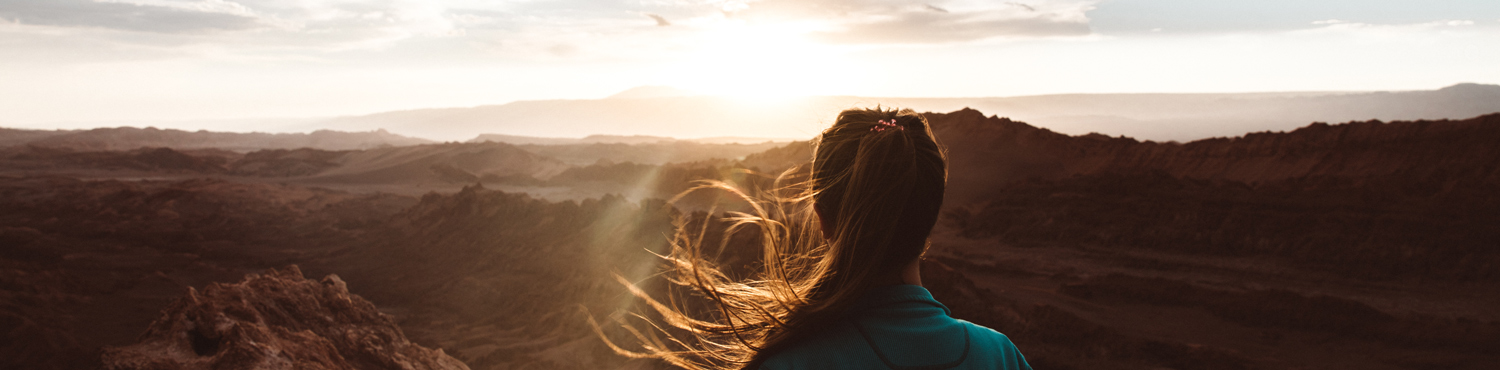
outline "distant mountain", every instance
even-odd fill
[[[1314,123],[1288,132],[1252,133],[1226,138],[1213,138],[1184,143],[1142,142],[1134,139],[1099,135],[1070,136],[1016,121],[967,109],[949,113],[926,113],[934,132],[948,149],[950,162],[949,201],[972,203],[992,194],[996,188],[1029,181],[1050,181],[1113,173],[1162,174],[1178,178],[1260,185],[1293,181],[1305,186],[1324,186],[1381,188],[1395,183],[1375,181],[1386,177],[1430,184],[1422,186],[1423,191],[1453,191],[1481,184],[1500,186],[1500,133],[1500,113],[1458,121],[1357,121],[1339,124]]]
[[[27,145],[52,148],[63,148],[81,151],[107,151],[130,150],[146,147],[159,148],[190,149],[213,148],[242,152],[265,149],[282,149],[313,148],[327,150],[348,150],[426,144],[434,141],[398,135],[378,129],[367,132],[346,132],[321,130],[310,133],[240,133],[201,131],[193,132],[171,129],[119,127],[87,130],[59,131],[0,129],[0,146]]]
[[[749,137],[713,137],[690,139],[683,139],[661,136],[631,135],[591,135],[579,138],[542,137],[496,134],[482,134],[467,142],[483,142],[488,141],[505,143],[517,145],[563,145],[586,144],[645,144],[665,142],[685,142],[707,144],[758,144],[770,142],[790,142],[795,140]]]
[[[20,129],[0,128],[0,147],[4,147],[24,144],[28,142],[54,136],[64,135],[78,132],[71,130],[32,130]]]
[[[759,138],[724,137],[696,139],[676,139],[668,137],[636,135],[593,135],[581,138],[549,138],[493,134],[483,134],[468,143],[504,143],[516,145],[529,152],[558,159],[573,165],[587,165],[601,162],[610,163],[663,164],[673,162],[692,162],[713,159],[735,159],[776,147],[791,142]]]
[[[972,108],[1026,122],[1062,133],[1080,135],[1095,132],[1113,136],[1125,136],[1154,141],[1188,141],[1212,137],[1238,136],[1248,132],[1289,131],[1313,122],[1341,122],[1375,120],[1391,121],[1408,120],[1463,119],[1500,111],[1500,85],[1459,84],[1432,91],[1288,93],[1227,94],[1078,94],[979,99],[967,105]],[[943,113],[960,108],[932,110]]]
[[[315,123],[318,128],[349,130],[387,129],[404,135],[461,140],[485,133],[538,136],[643,135],[678,137],[732,136],[812,138],[843,108],[880,105],[912,108],[919,111],[946,112],[971,108],[1030,123],[1060,133],[1080,135],[1095,132],[1158,141],[1182,141],[1238,135],[1248,132],[1289,130],[1314,122],[1341,122],[1372,119],[1397,120],[1464,118],[1500,111],[1500,85],[1460,84],[1436,90],[1385,92],[1317,92],[1189,94],[1077,94],[976,98],[912,98],[831,96],[778,100],[747,100],[715,96],[673,96],[644,99],[629,98],[525,101],[476,107],[422,109],[337,118]]]
[[[783,144],[774,142],[766,142],[755,144],[705,144],[683,141],[669,141],[644,144],[599,143],[589,144],[557,145],[519,145],[522,150],[553,158],[575,165],[585,165],[601,162],[612,163],[631,162],[639,164],[662,164],[674,162],[693,162],[714,159],[723,159],[732,160],[777,147]]]
[[[787,138],[783,139],[779,138],[751,137],[729,136],[722,136],[718,137],[709,137],[690,139],[677,139],[683,141],[687,141],[704,144],[746,144],[781,143],[789,143],[799,140]]]
[[[0,173],[27,173],[44,171],[91,170],[116,171],[132,171],[156,173],[181,173],[210,174],[226,172],[225,165],[239,157],[238,153],[212,149],[201,149],[184,152],[166,148],[143,148],[126,151],[75,151],[65,148],[53,148],[33,146],[15,146],[0,149]]]
[[[645,99],[675,97],[693,96],[702,94],[691,91],[668,86],[641,86],[626,90],[608,97],[605,99]]]
[[[593,135],[642,135],[676,137],[744,136],[755,137],[811,137],[817,133],[816,122],[830,120],[845,103],[823,104],[819,110],[805,103],[790,105],[786,102],[749,102],[727,97],[695,96],[649,99],[615,99],[520,101],[505,104],[467,108],[440,108],[390,112],[361,116],[336,118],[312,124],[322,128],[342,130],[361,130],[384,128],[396,133],[447,140],[466,140],[485,133],[548,137]]]
[[[281,178],[275,181],[336,185],[357,185],[370,184],[417,188],[424,185],[469,184],[478,182],[503,183],[529,183],[554,176],[570,166],[558,160],[529,152],[516,146],[502,143],[448,143],[335,151],[307,148],[258,150],[245,154],[216,149],[175,150],[167,147],[148,147],[125,151],[89,151],[28,145],[0,148],[0,175],[27,175],[42,172],[104,177],[152,175],[222,175],[252,178]]]
[[[534,154],[512,145],[500,143],[446,143],[437,144],[352,151],[327,159],[319,158],[314,161],[328,161],[338,164],[305,180],[311,182],[403,184],[439,183],[473,183],[481,180],[495,182],[517,179],[547,178],[564,170],[568,165],[554,159]],[[299,153],[285,153],[299,159],[307,157]],[[285,157],[267,156],[266,160]]]
[[[538,137],[498,134],[482,134],[467,142],[497,142],[518,145],[563,145],[603,143],[612,144],[616,143],[623,144],[635,144],[665,142],[672,142],[678,140],[670,137],[637,135],[592,135],[581,138]]]

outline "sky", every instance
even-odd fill
[[[418,108],[475,106],[523,100],[600,98],[640,85],[666,85],[711,94],[770,100],[803,95],[931,97],[1010,96],[1061,93],[1430,90],[1462,82],[1500,84],[1500,0],[1357,1],[1351,0],[1028,0],[1006,1],[938,0],[645,0],[623,1],[543,0],[435,1],[365,0],[0,0],[0,127],[62,128],[100,122],[205,121],[339,116]]]

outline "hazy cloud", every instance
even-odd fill
[[[857,44],[902,43],[943,43],[971,41],[996,37],[1040,37],[1088,35],[1090,30],[1085,13],[1096,1],[1040,0],[1031,5],[1014,2],[974,1],[953,0],[933,3],[918,3],[890,0],[767,0],[748,3],[748,7],[736,15],[744,14],[746,19],[767,19],[794,22],[819,22],[827,26],[809,35],[823,42]]]
[[[656,26],[670,26],[671,24],[670,22],[661,16],[656,14],[649,14],[645,14],[645,15],[656,21]]]
[[[1087,23],[1040,18],[1020,18],[998,17],[982,13],[905,12],[888,18],[850,24],[840,31],[814,34],[821,40],[833,43],[937,43],[969,41],[1001,36],[1078,36],[1090,34]]]
[[[504,29],[500,24],[516,16],[503,12],[486,13],[449,11],[448,4],[424,1],[384,0],[344,1],[316,0],[0,0],[0,16],[10,27],[0,28],[0,38],[45,40],[51,37],[53,43],[78,44],[77,40],[90,39],[153,55],[207,52],[223,55],[240,55],[258,58],[309,58],[308,54],[384,48],[400,41],[421,38],[439,39],[463,36],[466,28]],[[175,49],[164,54],[163,49]],[[139,32],[110,32],[119,30]]]
[[[397,0],[0,0],[0,19],[13,26],[0,28],[0,39],[24,40],[27,45],[114,44],[119,51],[172,57],[197,53],[228,57],[312,60],[351,58],[380,61],[368,52],[388,52],[385,60],[424,59],[466,63],[482,57],[517,60],[666,58],[725,43],[721,36],[748,29],[770,32],[783,40],[797,39],[830,44],[947,43],[1006,37],[1086,35],[1090,32],[1085,13],[1096,0],[1026,0],[1025,7],[984,0],[711,0],[560,0],[534,1],[446,0],[438,1]],[[89,53],[60,51],[46,55],[76,60]]]
[[[1294,0],[1222,1],[1182,0],[1111,0],[1102,2],[1088,14],[1094,29],[1101,33],[1130,33],[1151,32],[1154,28],[1174,33],[1205,33],[1282,31],[1304,29],[1315,26],[1315,22],[1333,20],[1355,23],[1382,24],[1411,24],[1458,19],[1486,18],[1500,16],[1500,1],[1488,0],[1450,0],[1438,2],[1427,0],[1394,0],[1378,1],[1356,0],[1324,0],[1316,1]]]
[[[1363,24],[1403,24],[1500,17],[1500,2],[1489,0],[1451,0],[1438,6],[1424,0],[1393,0],[1373,3],[1361,0],[1331,0],[1312,2],[1300,0],[1222,1],[1182,0],[578,0],[515,1],[455,0],[0,0],[0,21],[28,26],[0,30],[0,37],[51,37],[34,33],[36,28],[65,33],[67,38],[95,38],[106,42],[163,47],[197,45],[231,53],[247,51],[306,55],[347,50],[369,50],[425,44],[422,54],[441,59],[441,52],[504,55],[508,57],[616,57],[639,50],[639,55],[688,50],[719,41],[707,39],[716,31],[743,26],[830,44],[949,43],[999,38],[1053,37],[1135,32],[1198,33],[1309,29],[1330,25],[1313,23],[1334,19]],[[573,45],[568,52],[557,52],[557,45]],[[138,31],[123,33],[98,30]]]
[[[173,7],[170,3],[153,4],[117,1],[111,2],[80,0],[0,0],[0,18],[24,24],[73,27],[85,27],[165,33],[194,33],[208,31],[251,29],[261,26],[255,18],[237,13],[231,3],[220,1],[208,1],[192,3],[182,2]]]
[[[943,43],[971,41],[995,37],[1038,37],[1087,35],[1091,32],[1084,12],[1091,8],[1092,1],[1041,1],[1037,7],[1013,2],[970,2],[956,1],[914,4],[902,2],[875,0],[813,0],[798,2],[805,9],[792,9],[779,0],[750,4],[750,11],[761,7],[773,7],[782,13],[826,22],[830,27],[810,34],[816,39],[824,42],[845,44],[916,43]]]

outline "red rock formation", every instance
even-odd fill
[[[1387,176],[1434,182],[1440,187],[1451,188],[1457,182],[1500,184],[1500,133],[1500,113],[1460,121],[1356,122],[1334,125],[1317,123],[1289,132],[1264,132],[1229,138],[1211,138],[1183,144],[1174,143],[1142,142],[1124,137],[1113,138],[1101,135],[1068,136],[1001,117],[986,117],[977,110],[967,109],[944,114],[926,113],[938,138],[950,149],[950,200],[966,203],[984,195],[991,189],[1016,182],[1063,179],[1074,176],[1107,173],[1162,173],[1175,178],[1230,181],[1254,185],[1291,180],[1361,182]]]
[[[1212,255],[1271,256],[1291,264],[1363,278],[1425,277],[1465,281],[1488,280],[1500,276],[1500,254],[1490,248],[1500,237],[1500,230],[1492,227],[1500,218],[1500,146],[1500,113],[1460,121],[1356,122],[1334,125],[1317,123],[1289,132],[1248,134],[1242,137],[1205,139],[1184,144],[1146,142],[1098,135],[1068,136],[968,109],[946,114],[928,114],[937,135],[950,149],[948,220],[968,238],[996,237],[1002,244],[1022,246],[1094,246],[1130,250],[1138,249]]]
[[[84,169],[149,172],[156,173],[185,173],[212,174],[225,172],[225,163],[238,154],[215,150],[196,150],[188,152],[162,147],[153,148],[147,147],[126,151],[103,151],[97,152],[77,151],[67,148],[54,148],[35,146],[18,146],[0,150],[0,170],[45,171],[51,170]]]
[[[349,292],[344,282],[336,275],[329,275],[320,281],[305,279],[297,266],[250,275],[236,284],[215,283],[200,291],[190,288],[187,295],[167,307],[135,344],[122,347],[105,347],[102,357],[105,369],[467,369],[466,365],[438,350],[425,348],[409,341],[390,316],[380,313],[373,304]]]

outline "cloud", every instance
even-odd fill
[[[898,11],[882,14],[871,14],[844,21],[836,30],[813,33],[814,38],[823,42],[839,44],[882,44],[887,43],[910,44],[962,42],[998,37],[1027,37],[1082,36],[1091,32],[1086,20],[1074,17],[1022,15],[1005,9],[986,9],[975,11],[947,11],[943,12],[927,11]]]
[[[656,21],[656,26],[671,26],[670,22],[661,16],[656,14],[649,14],[644,14]]]
[[[816,44],[883,44],[952,43],[1003,37],[1085,35],[1090,32],[1085,12],[1096,0],[1021,0],[1025,6],[985,0],[675,0],[559,0],[537,1],[428,0],[0,0],[0,20],[13,26],[0,27],[0,47],[35,60],[53,59],[62,62],[203,56],[267,60],[332,61],[423,63],[431,62],[460,64],[499,60],[658,60],[676,58],[730,43],[775,40]],[[96,48],[138,54],[131,57],[99,57]],[[24,50],[55,50],[42,55]],[[643,22],[642,15],[656,22]]]
[[[1329,25],[1331,21],[1370,24],[1412,24],[1457,19],[1485,18],[1500,15],[1500,2],[1489,0],[1452,0],[1439,3],[1419,0],[1390,0],[1386,1],[1340,0],[1303,1],[1295,0],[1229,1],[1176,0],[1109,0],[1101,3],[1087,14],[1095,31],[1106,34],[1124,34],[1148,32],[1153,29],[1162,28],[1174,33],[1245,33],[1291,31]]]
[[[1321,27],[1292,31],[1296,33],[1317,33],[1327,31],[1357,31],[1389,33],[1417,33],[1430,32],[1436,30],[1446,30],[1467,28],[1476,25],[1475,21],[1467,20],[1440,20],[1428,22],[1397,24],[1377,24],[1345,21],[1341,20],[1324,20],[1311,23]]]
[[[428,1],[388,0],[337,1],[325,0],[0,0],[0,20],[9,26],[0,29],[0,38],[38,40],[30,45],[51,38],[53,43],[75,45],[86,39],[109,45],[113,48],[160,56],[209,53],[214,55],[259,58],[314,59],[344,51],[385,49],[406,40],[464,37],[468,28],[483,29],[492,34],[514,30],[514,14],[501,11],[475,11],[451,10],[447,4]],[[423,52],[429,54],[436,49],[430,47]],[[63,57],[69,53],[51,53]],[[436,47],[458,50],[449,46]]]
[[[0,18],[25,24],[72,27],[85,27],[163,33],[198,33],[212,31],[241,30],[262,27],[256,18],[224,11],[224,7],[216,8],[212,6],[232,4],[221,1],[201,2],[204,7],[151,5],[138,3],[116,2],[100,2],[84,0],[7,0],[0,3]]]

